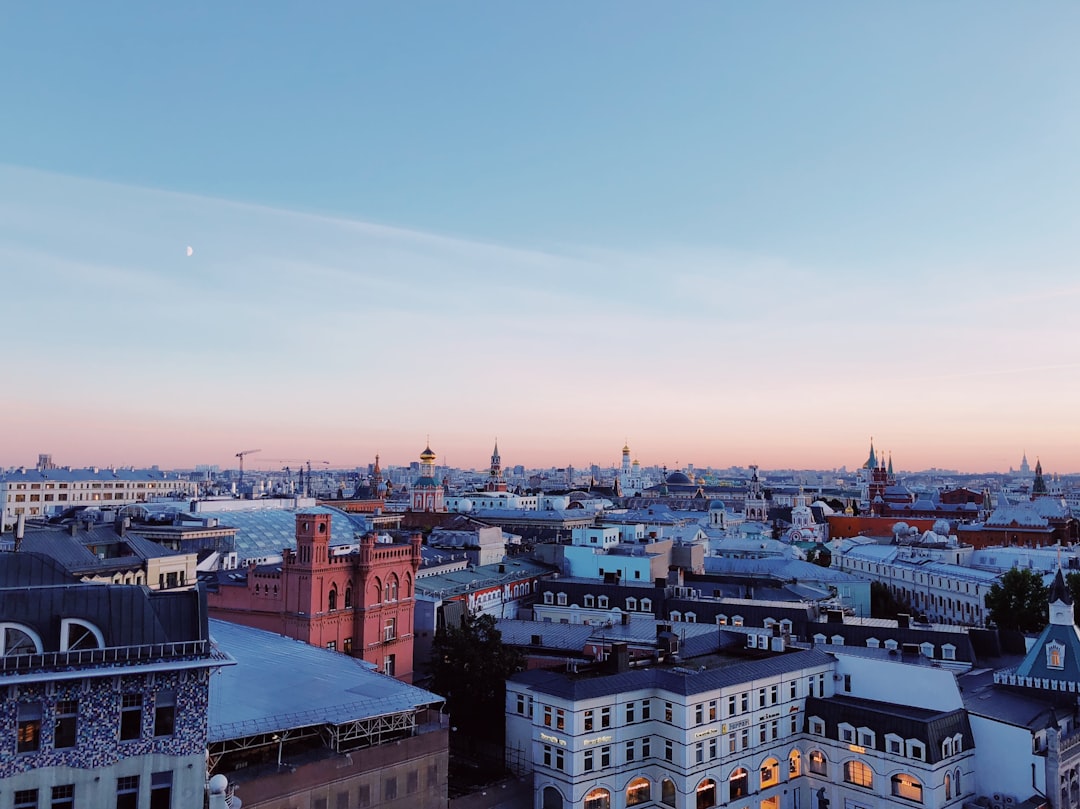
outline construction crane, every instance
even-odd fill
[[[261,449],[255,449],[237,452],[235,456],[239,459],[239,486],[242,487],[243,483],[244,456],[255,453],[261,452]]]

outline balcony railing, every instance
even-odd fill
[[[177,642],[74,650],[68,651],[25,654],[11,654],[0,658],[0,673],[22,672],[45,669],[72,668],[106,665],[124,665],[155,660],[205,656],[209,653],[210,645],[207,640]]]

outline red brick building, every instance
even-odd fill
[[[334,649],[368,661],[387,674],[410,683],[413,670],[414,581],[421,559],[421,538],[418,533],[407,543],[380,543],[372,533],[361,538],[359,549],[348,553],[333,553],[330,546],[331,514],[320,513],[300,513],[296,515],[296,550],[284,549],[281,564],[251,565],[246,572],[228,571],[207,594],[210,616],[270,631],[315,645]]]

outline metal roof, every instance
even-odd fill
[[[252,559],[270,556],[280,556],[284,548],[295,548],[296,515],[300,513],[332,515],[330,546],[355,543],[355,533],[371,530],[369,524],[362,516],[349,514],[339,509],[325,506],[316,506],[299,509],[261,509],[246,511],[198,512],[201,518],[218,518],[219,525],[237,528],[234,549],[241,559]]]
[[[208,742],[220,742],[261,733],[269,733],[318,724],[337,724],[405,712],[443,703],[442,697],[382,674],[360,659],[261,630],[211,618],[210,633],[215,644],[236,661],[236,665],[222,668],[211,678],[208,714]]]

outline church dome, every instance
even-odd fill
[[[426,446],[423,452],[419,456],[421,461],[429,462],[435,460],[436,456],[434,452],[430,449],[430,446]]]
[[[670,485],[692,485],[693,481],[685,474],[679,471],[672,473],[666,478],[666,482]]]

